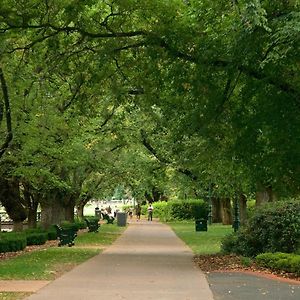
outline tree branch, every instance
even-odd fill
[[[142,140],[142,143],[149,152],[160,162],[164,164],[169,164],[172,162],[160,156],[147,139],[147,135],[145,131],[146,130],[141,129],[140,131]]]
[[[76,88],[76,89],[70,100],[66,103],[64,103],[62,107],[60,109],[61,112],[65,112],[71,105],[74,101],[79,93],[82,86],[84,82],[82,78],[81,79],[81,80],[77,87]]]
[[[146,132],[142,129],[141,128],[142,143],[151,154],[160,162],[164,164],[169,165],[171,164],[171,161],[160,156],[154,148],[147,139]],[[176,169],[178,172],[187,176],[194,181],[198,181],[198,177],[193,174],[190,170],[182,168],[178,167],[180,168],[176,168]]]
[[[117,108],[116,106],[113,106],[113,108],[111,112],[107,115],[105,119],[102,123],[98,129],[98,131],[102,131],[104,126],[111,120],[114,115]]]
[[[284,92],[292,96],[294,102],[299,106],[300,104],[300,92],[288,83],[283,81],[280,81],[277,77],[273,78],[265,74],[261,71],[257,71],[249,66],[247,66],[240,64],[237,65],[231,61],[221,60],[209,60],[199,59],[195,56],[188,54],[183,53],[185,52],[180,51],[168,44],[161,38],[157,38],[152,40],[157,42],[151,44],[156,45],[165,49],[174,57],[180,58],[187,61],[197,64],[201,64],[218,68],[227,68],[236,65],[237,70],[246,75],[253,78],[264,82],[271,85]]]

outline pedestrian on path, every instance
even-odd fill
[[[153,207],[151,203],[150,202],[150,206],[149,204],[147,211],[148,211],[148,221],[152,221],[153,211]]]
[[[138,203],[135,210],[137,219],[138,222],[140,220],[141,212],[141,207],[139,203]]]

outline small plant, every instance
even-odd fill
[[[250,267],[253,263],[253,260],[251,258],[247,257],[241,257],[240,260],[241,260],[241,264],[246,267]]]
[[[277,270],[289,272],[297,274],[299,277],[300,273],[300,255],[295,254],[283,253],[265,253],[258,255],[255,260],[258,265],[269,268],[273,270]]]

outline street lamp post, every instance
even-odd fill
[[[240,226],[240,219],[239,208],[238,197],[239,196],[235,195],[234,204],[234,218],[232,228],[233,226],[234,232],[237,232]]]
[[[209,188],[209,192],[208,207],[209,211],[208,209],[208,224],[211,225],[212,223],[212,188],[210,184]]]

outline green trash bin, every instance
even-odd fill
[[[207,231],[207,220],[203,218],[199,219],[196,219],[195,222],[195,230],[198,231]]]

